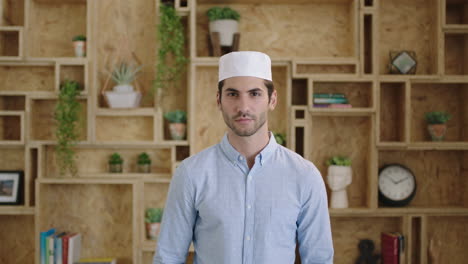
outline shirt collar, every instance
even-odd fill
[[[236,162],[243,161],[243,157],[230,143],[227,136],[226,132],[220,143],[221,148],[225,154],[231,162]],[[272,155],[278,146],[278,145],[272,132],[269,132],[269,142],[264,148],[257,156],[260,160],[260,165],[263,165],[266,160]]]

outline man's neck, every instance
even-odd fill
[[[261,152],[268,144],[269,140],[269,133],[267,128],[261,129],[255,134],[248,137],[242,137],[237,135],[231,131],[228,131],[228,139],[230,144],[242,155],[246,158],[249,168],[252,168],[255,162],[255,158],[257,154]]]

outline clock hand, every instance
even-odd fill
[[[399,183],[404,181],[410,178],[404,178],[402,179],[397,181],[396,184],[400,184]]]

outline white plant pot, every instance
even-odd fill
[[[105,95],[109,104],[110,108],[134,108],[139,107],[141,99],[141,93],[137,91],[135,92],[115,92],[107,91],[109,92],[105,92]]]
[[[117,85],[113,87],[113,91],[116,92],[133,92],[134,90],[133,86],[128,84],[123,84],[125,85]]]
[[[329,187],[332,191],[331,196],[330,208],[349,208],[347,193],[346,188],[352,181],[352,170],[350,166],[342,166],[332,165],[328,167],[328,173],[327,178]]]
[[[76,57],[85,57],[86,55],[86,42],[84,41],[75,41],[73,42],[75,54]]]
[[[219,32],[220,36],[220,45],[223,46],[232,46],[233,42],[233,35],[238,32],[238,21],[230,19],[224,19],[220,20],[210,21],[209,25],[209,29],[210,33],[215,32]]]

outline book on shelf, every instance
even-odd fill
[[[47,238],[55,233],[55,228],[52,228],[46,231],[40,232],[40,264],[48,264],[49,259],[47,258],[48,252],[47,242]]]
[[[313,103],[320,104],[320,103],[327,104],[348,104],[348,100],[345,98],[313,98]]]
[[[350,104],[313,104],[313,107],[316,108],[352,108],[352,105]]]
[[[116,258],[83,258],[76,262],[73,263],[75,264],[116,264]]]
[[[81,234],[77,233],[56,232],[55,227],[40,233],[40,264],[72,264],[80,259],[81,247]]]
[[[382,264],[404,264],[404,236],[397,232],[381,232],[381,248]]]
[[[315,93],[313,94],[314,98],[345,98],[345,95],[342,93]]]

